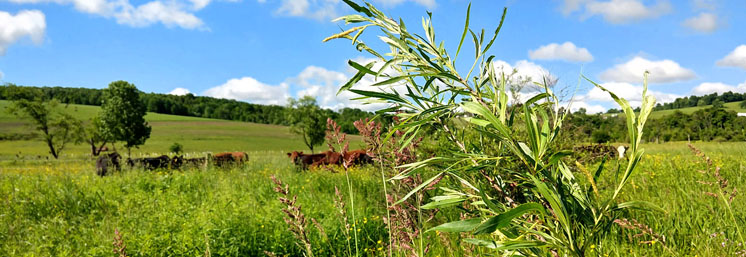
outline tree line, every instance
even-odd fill
[[[741,102],[740,106],[746,109],[746,93],[736,93],[729,91],[720,95],[717,93],[712,93],[707,95],[699,96],[694,95],[675,99],[674,101],[667,103],[659,103],[654,107],[653,111],[664,110],[679,109],[683,108],[712,105],[719,103]],[[621,112],[617,109],[609,109],[606,113],[616,113]]]
[[[654,119],[649,119],[643,133],[643,141],[652,142],[685,141],[690,140],[713,141],[746,141],[746,117],[740,117],[736,112],[727,110],[723,106],[717,99],[711,107],[698,110],[690,114],[686,114],[680,111]],[[622,114],[607,114],[603,115],[593,114],[586,114],[583,110],[568,115],[565,120],[567,130],[566,135],[572,140],[577,140],[584,142],[602,143],[607,142],[623,142],[627,140],[627,131],[625,121]]]
[[[233,100],[194,95],[190,93],[182,96],[176,95],[152,93],[146,93],[138,91],[140,100],[148,112],[186,116],[209,118],[288,126],[293,125],[287,116],[288,106],[254,104]],[[101,106],[104,96],[104,89],[53,87],[22,87],[37,91],[45,99],[54,99],[62,103]],[[324,123],[327,117],[336,120],[343,132],[350,134],[358,134],[352,122],[371,117],[375,114],[355,108],[345,108],[335,111],[328,109],[319,108],[320,116],[324,117]],[[8,96],[5,92],[19,86],[8,83],[0,87],[0,100],[16,100],[12,95]]]

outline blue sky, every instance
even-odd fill
[[[364,105],[350,100],[350,94],[335,95],[336,89],[353,74],[346,64],[347,59],[365,60],[371,57],[357,51],[345,40],[322,43],[322,39],[343,29],[343,24],[330,22],[335,17],[353,12],[339,0],[0,0],[0,81],[23,85],[103,88],[114,80],[127,80],[145,92],[184,93],[229,98],[263,104],[284,104],[286,97],[314,95],[322,106],[331,108],[352,107],[371,109],[377,105]],[[587,83],[577,84],[580,72],[634,102],[640,99],[642,70],[651,70],[650,88],[662,103],[680,96],[729,91],[746,92],[746,2],[702,0],[668,1],[619,0],[483,1],[472,2],[471,28],[492,31],[497,24],[503,7],[509,7],[506,22],[496,44],[491,51],[504,69],[517,68],[520,75],[534,78],[549,76],[558,80],[557,86],[575,94],[575,108],[584,107],[594,113],[614,106],[610,99]],[[372,3],[393,17],[402,17],[411,31],[422,34],[421,19],[427,10],[432,10],[437,39],[444,40],[450,51],[455,51],[462,30],[468,0],[371,0]],[[371,30],[364,40],[384,51]],[[473,53],[473,48],[466,43],[462,61]],[[464,60],[458,68],[463,72],[470,66]]]

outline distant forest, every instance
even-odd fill
[[[644,132],[643,139],[650,142],[682,141],[691,140],[714,141],[746,141],[746,117],[739,117],[736,112],[725,110],[722,105],[726,102],[745,101],[746,94],[728,92],[721,95],[716,93],[703,96],[693,96],[676,99],[673,103],[659,104],[654,110],[665,110],[708,105],[712,107],[702,109],[690,114],[685,114],[679,111],[659,118],[649,120]],[[253,104],[234,100],[197,96],[189,94],[182,96],[152,93],[141,93],[141,100],[146,104],[148,112],[250,122],[265,124],[290,125],[286,117],[287,106]],[[613,108],[609,113],[619,113],[614,115],[585,114],[584,110],[567,115],[565,122],[566,136],[571,137],[574,142],[592,142],[596,143],[613,142],[623,142],[627,140],[626,125],[623,114]],[[90,105],[100,106],[103,89],[50,87],[32,87],[43,91],[47,99],[57,99],[63,103]],[[358,109],[344,108],[337,112],[327,109],[323,110],[325,116],[335,120],[346,134],[358,134],[353,124],[356,120],[374,116],[375,114]],[[9,86],[0,86],[0,100],[8,100],[5,91]]]
[[[228,120],[232,120],[265,124],[288,125],[285,106],[254,104],[233,100],[201,96],[190,94],[180,96],[176,95],[141,92],[140,98],[147,107],[147,112]],[[101,106],[103,89],[52,87],[28,87],[38,89],[45,93],[45,99],[56,99],[62,103]],[[352,134],[358,133],[353,124],[354,121],[374,116],[374,114],[355,108],[343,108],[337,112],[327,109],[323,110],[324,116],[334,119],[345,133]],[[12,84],[0,86],[0,100],[10,100],[5,92]]]
[[[746,99],[746,93],[736,93],[728,91],[720,95],[716,93],[700,96],[696,96],[694,95],[681,98],[676,98],[673,102],[665,103],[659,103],[655,106],[653,110],[665,110],[678,109],[692,107],[712,105],[717,101],[724,103],[737,102],[744,102]],[[609,109],[606,113],[615,113],[620,112],[618,109]]]

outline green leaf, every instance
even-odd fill
[[[475,235],[484,234],[488,234],[493,232],[498,229],[506,227],[512,222],[512,220],[530,211],[537,211],[543,214],[545,210],[541,204],[537,203],[524,203],[506,212],[500,214],[489,219],[485,222],[480,225],[476,228],[474,233]]]
[[[463,43],[465,38],[468,31],[469,24],[470,18],[470,12],[471,4],[470,2],[467,8],[466,19],[466,20],[463,33],[457,48],[457,51],[454,57],[455,60],[458,56]]]
[[[374,16],[367,8],[363,7],[360,6],[350,0],[342,0],[346,3],[352,8],[356,11],[359,12],[366,14],[368,17],[372,17]]]
[[[627,201],[629,202],[624,202],[617,205],[616,208],[618,210],[630,208],[628,209],[635,209],[647,211],[656,211],[662,213],[667,213],[665,210],[658,206],[652,203],[644,201]]]
[[[445,173],[441,172],[421,184],[412,190],[406,195],[401,199],[393,205],[397,205],[404,202],[405,201],[415,193],[421,190],[440,177]]]
[[[437,226],[432,228],[428,229],[425,233],[432,231],[438,231],[452,233],[469,232],[473,230],[477,226],[481,223],[481,218],[471,218],[473,219],[462,220],[446,223]]]
[[[354,61],[350,60],[348,60],[348,64],[352,67],[361,72],[376,76],[379,74],[369,69],[374,65],[374,62],[369,63],[364,66]]]

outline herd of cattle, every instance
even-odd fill
[[[180,169],[185,166],[192,167],[205,168],[209,165],[220,167],[225,167],[231,165],[238,165],[246,163],[249,158],[248,154],[244,152],[224,152],[199,158],[184,158],[184,156],[175,156],[172,158],[166,155],[156,157],[134,158],[135,159],[127,158],[126,163],[130,168],[142,168],[147,170],[166,169]],[[345,165],[347,166],[369,164],[373,161],[372,157],[364,150],[355,150],[342,153],[329,151],[317,154],[306,154],[296,151],[287,154],[296,166],[304,170],[310,167],[314,167],[330,165]],[[96,161],[96,174],[100,176],[104,176],[112,169],[121,170],[122,156],[115,152],[101,155]]]

